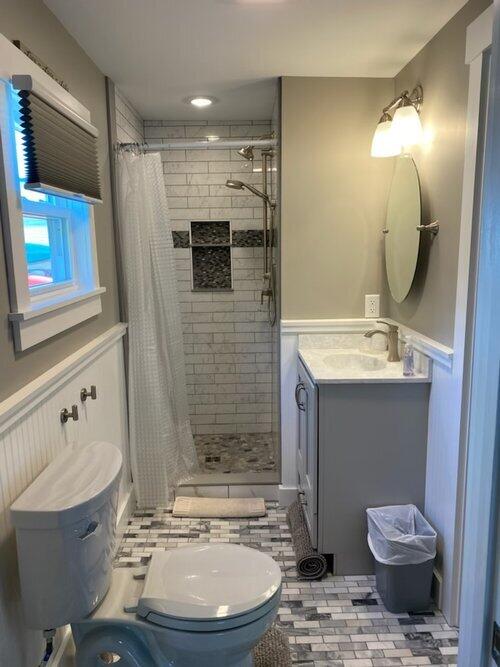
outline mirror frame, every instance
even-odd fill
[[[408,296],[411,290],[416,274],[420,252],[421,234],[418,228],[421,224],[422,216],[422,198],[421,185],[418,170],[412,156],[409,153],[396,158],[396,160],[411,160],[414,171],[416,187],[412,194],[415,198],[412,205],[416,206],[418,201],[418,215],[415,215],[413,219],[409,221],[408,225],[413,227],[417,236],[412,250],[410,262],[412,267],[408,274],[408,278],[403,287],[398,290],[393,278],[391,282],[391,272],[389,271],[388,250],[389,243],[392,243],[391,231],[391,224],[389,218],[391,211],[391,197],[396,197],[395,186],[395,181],[397,173],[398,162],[395,162],[388,203],[387,207],[385,235],[385,264],[387,280],[391,297],[396,303],[402,303]],[[393,248],[392,253],[398,251]],[[394,229],[394,220],[392,226]]]

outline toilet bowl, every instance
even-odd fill
[[[112,654],[120,667],[164,665],[186,667],[214,666],[240,667],[252,665],[251,651],[276,617],[281,595],[281,571],[272,558],[254,549],[232,544],[206,544],[198,546],[182,547],[164,552],[155,552],[143,581],[134,579],[134,569],[118,568],[114,571],[110,589],[101,605],[86,619],[72,625],[76,648],[76,667],[94,667],[105,664],[102,657]]]
[[[190,545],[154,553],[147,568],[113,568],[117,494],[121,467],[121,453],[110,443],[95,442],[87,445],[71,445],[51,463],[10,508],[16,532],[24,614],[29,627],[37,629],[55,628],[70,622],[75,642],[77,667],[98,667],[115,663],[120,667],[251,667],[251,651],[276,617],[281,595],[281,570],[271,557],[255,549],[228,543]]]

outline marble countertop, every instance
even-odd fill
[[[387,352],[361,350],[355,347],[351,348],[325,347],[315,348],[299,346],[299,356],[311,377],[317,384],[354,383],[431,383],[430,364],[425,364],[424,370],[416,370],[414,376],[403,376],[403,362],[387,362]]]

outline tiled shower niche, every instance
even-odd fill
[[[231,226],[229,221],[190,221],[190,238],[192,273],[192,282],[193,290],[232,290],[231,235]]]

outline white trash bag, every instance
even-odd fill
[[[368,544],[373,555],[378,562],[389,565],[414,565],[422,563],[434,558],[436,554],[436,532],[423,516],[415,505],[406,505],[390,506],[367,509],[368,529]]]

